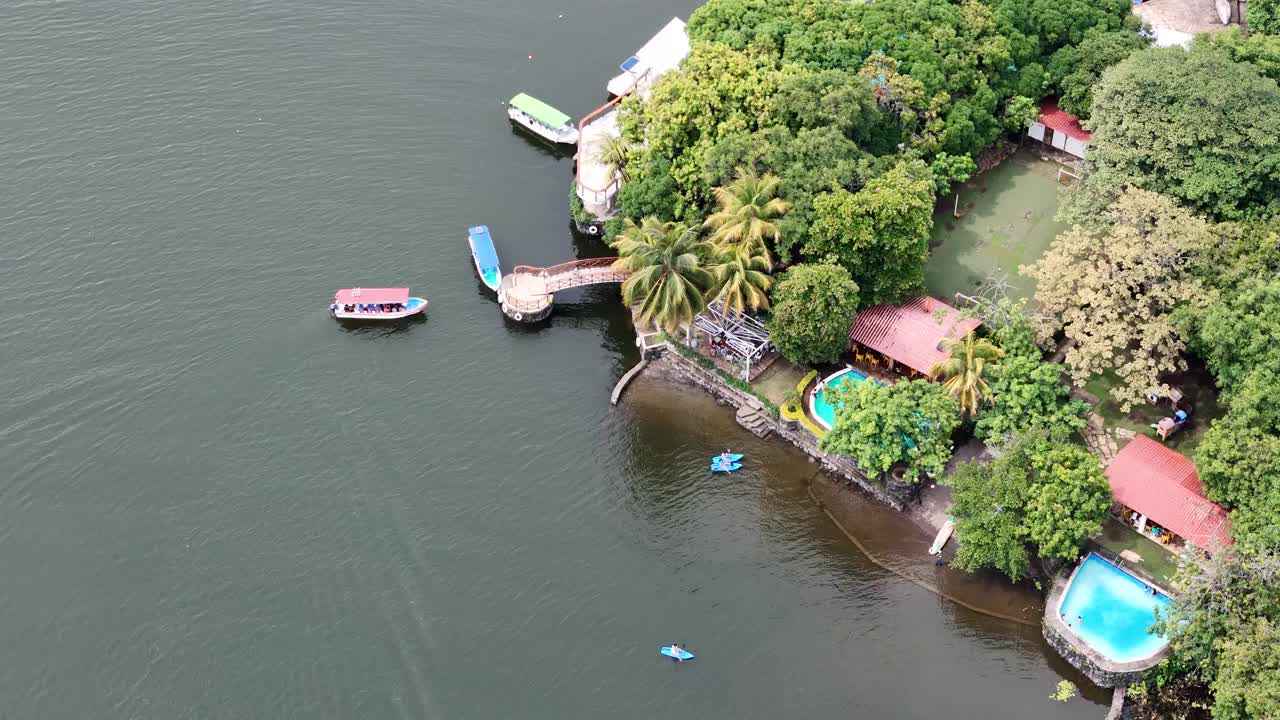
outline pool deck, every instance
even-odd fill
[[[1058,609],[1067,590],[1083,563],[1077,564],[1069,575],[1061,574],[1055,578],[1053,586],[1046,600],[1041,632],[1046,640],[1060,655],[1097,685],[1104,688],[1125,687],[1138,681],[1143,673],[1156,665],[1171,653],[1167,644],[1158,652],[1144,659],[1127,662],[1118,662],[1110,660],[1090,646],[1071,629],[1058,615]],[[1162,588],[1158,588],[1162,593],[1169,594]]]

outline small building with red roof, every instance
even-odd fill
[[[1041,100],[1039,119],[1031,125],[1027,132],[1030,137],[1082,159],[1086,157],[1088,145],[1092,135],[1082,127],[1077,117],[1059,108],[1056,98],[1050,97]]]
[[[856,353],[860,347],[876,352],[888,359],[890,369],[898,364],[927,376],[934,365],[949,358],[949,354],[942,346],[943,339],[963,337],[981,324],[976,318],[964,316],[955,308],[933,297],[921,296],[900,305],[877,305],[859,312],[849,333],[850,348]]]
[[[1138,531],[1163,543],[1189,543],[1212,554],[1231,543],[1228,512],[1206,497],[1194,463],[1187,457],[1144,435],[1138,435],[1121,450],[1107,467],[1106,474],[1111,486],[1115,503],[1128,510],[1125,517]]]

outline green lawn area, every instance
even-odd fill
[[[1093,538],[1096,543],[1117,555],[1127,550],[1134,552],[1142,558],[1141,562],[1133,563],[1156,580],[1167,585],[1172,579],[1177,570],[1178,562],[1174,554],[1162,546],[1141,536],[1136,530],[1125,525],[1115,518],[1109,518],[1101,533]]]
[[[1202,369],[1194,368],[1169,379],[1169,383],[1183,391],[1185,398],[1192,406],[1191,418],[1183,429],[1170,436],[1165,444],[1181,453],[1188,455],[1192,453],[1212,421],[1222,414],[1211,377]],[[1115,374],[1109,371],[1091,378],[1085,385],[1085,390],[1101,400],[1091,409],[1104,419],[1108,427],[1123,427],[1158,440],[1152,425],[1162,418],[1170,416],[1173,412],[1168,403],[1153,405],[1145,403],[1134,405],[1128,413],[1123,413],[1118,404],[1110,395],[1110,391],[1119,381]]]
[[[776,405],[781,406],[786,393],[794,388],[809,370],[780,357],[752,382],[752,387],[760,394],[766,397]]]

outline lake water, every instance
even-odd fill
[[[921,586],[931,584],[1025,618],[1038,613],[1034,594],[932,567],[923,554],[929,535],[876,505],[845,518],[898,572],[864,558],[806,492],[814,469],[795,451],[745,435],[714,402],[643,381],[619,408],[608,407],[609,388],[635,360],[632,331],[611,287],[579,292],[542,328],[509,325],[472,273],[464,228],[487,222],[504,263],[549,264],[606,250],[570,234],[566,203],[572,163],[511,130],[501,101],[525,90],[576,116],[599,104],[612,69],[674,14],[687,15],[694,2],[669,0],[266,2],[103,0],[96,2],[15,2],[0,10],[0,198],[0,300],[8,313],[0,338],[0,539],[0,691],[8,718],[647,718],[676,711],[698,718],[859,717],[1097,718],[1101,693],[1060,705],[1046,698],[1061,676],[1077,680],[1030,627],[968,611]],[[393,328],[343,329],[324,310],[336,287],[405,283],[432,299],[427,320]],[[747,469],[731,477],[709,477],[705,459],[725,445],[748,453]],[[656,652],[671,640],[687,642],[699,659],[676,667]]]

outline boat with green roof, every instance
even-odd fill
[[[509,104],[508,115],[512,121],[545,139],[554,143],[576,144],[578,140],[578,132],[570,117],[553,107],[525,93],[520,93],[513,97]]]

